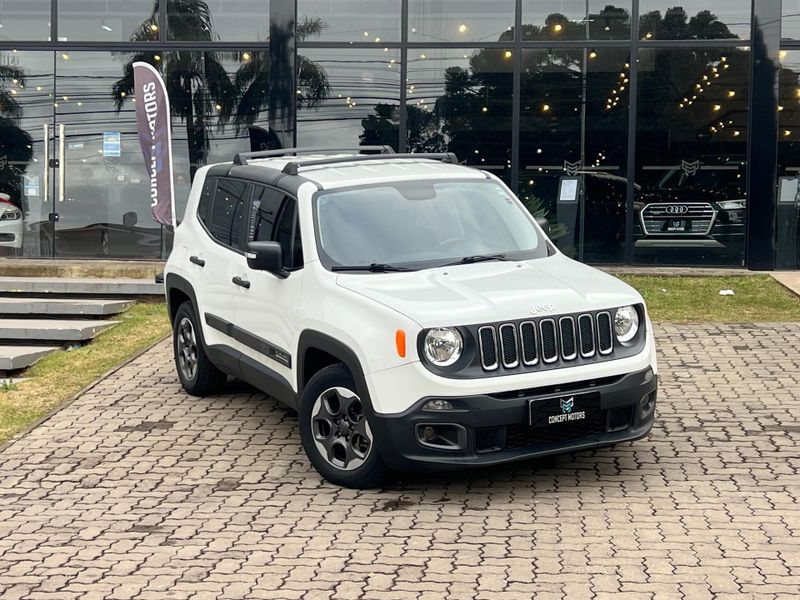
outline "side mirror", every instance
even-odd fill
[[[282,278],[287,276],[283,266],[282,248],[279,243],[271,241],[267,242],[261,241],[248,242],[246,256],[249,269],[268,272]]]
[[[542,228],[546,235],[550,236],[550,225],[548,219],[541,217],[536,217],[536,221],[538,225]]]

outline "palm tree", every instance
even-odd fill
[[[216,107],[228,107],[234,104],[237,96],[236,90],[222,64],[219,52],[177,50],[168,52],[163,57],[155,52],[139,52],[125,64],[123,77],[113,85],[112,95],[117,111],[121,110],[132,93],[134,84],[133,63],[141,61],[151,64],[161,72],[170,98],[172,114],[179,117],[185,124],[191,175],[192,180],[198,167],[202,165],[208,153],[209,145],[207,116],[214,113]],[[169,17],[168,28],[173,38],[212,42],[214,37],[210,10],[205,0],[167,0],[169,5]],[[151,15],[131,36],[132,41],[152,40],[157,37],[158,27],[156,18],[159,13],[160,0],[155,0]]]
[[[248,60],[240,59],[241,65],[235,74],[233,84],[237,92],[237,102],[233,104],[225,104],[220,114],[220,121],[223,125],[232,119],[236,127],[237,134],[255,123],[259,116],[269,105],[270,59],[265,53],[255,53]],[[322,66],[301,55],[297,55],[296,62],[298,91],[297,96],[297,108],[314,108],[326,100],[331,95],[331,87],[327,73]],[[301,42],[310,37],[318,36],[328,25],[319,18],[303,16],[297,25],[296,32],[296,39]]]
[[[12,66],[0,65],[0,192],[8,193],[16,204],[21,205],[22,192],[21,177],[27,169],[27,164],[33,159],[32,140],[30,135],[18,125],[24,111],[16,98],[16,90],[25,88],[26,79],[24,71]]]

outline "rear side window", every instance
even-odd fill
[[[240,248],[240,241],[245,202],[245,195],[248,188],[246,183],[238,180],[222,178],[218,180],[211,211],[209,231],[213,237],[223,244],[236,248]]]
[[[210,213],[217,182],[217,178],[208,178],[205,182],[198,205],[197,214],[201,222],[208,228],[210,220]]]

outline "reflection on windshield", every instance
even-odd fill
[[[499,185],[490,181],[464,181],[460,182],[410,182],[324,193],[316,198],[317,233],[323,261],[326,265],[351,266],[377,264],[421,267],[442,265],[459,261],[467,257],[502,254],[511,259],[524,259],[546,256],[547,250],[527,211]]]

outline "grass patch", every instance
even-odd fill
[[[121,322],[112,328],[99,334],[91,344],[66,352],[56,352],[42,359],[22,375],[30,379],[0,389],[0,445],[19,431],[66,400],[106,372],[169,334],[170,325],[165,303],[139,303],[114,319]]]
[[[619,277],[639,291],[644,298],[653,321],[668,322],[767,322],[800,321],[800,299],[769,276],[682,277],[660,276],[630,276]],[[735,296],[721,296],[719,291],[733,289]]]

